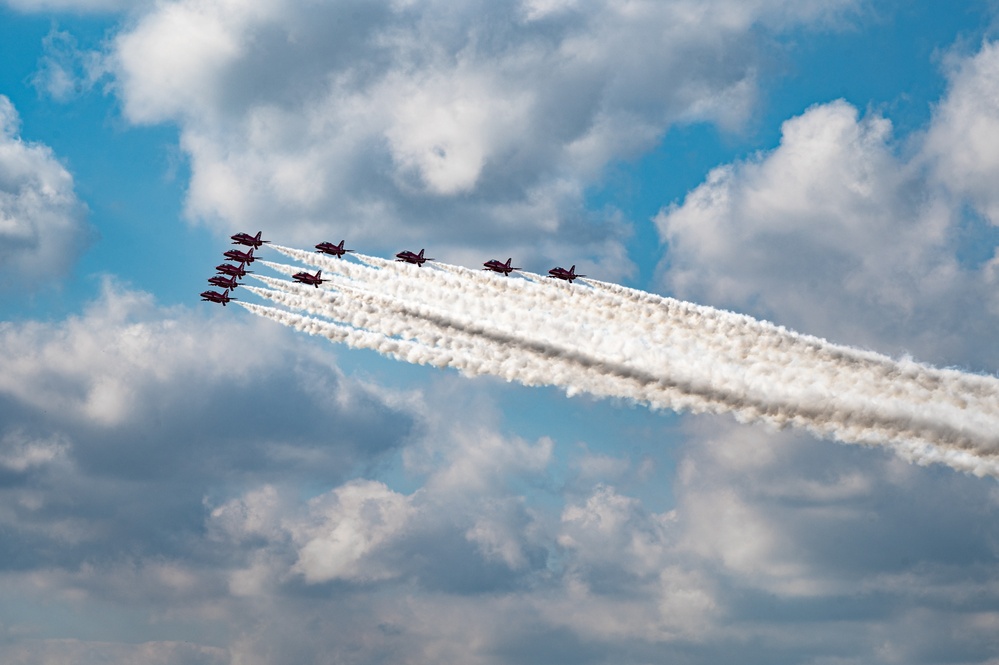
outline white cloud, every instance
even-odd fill
[[[181,146],[191,156],[192,176],[187,207],[190,217],[222,228],[247,224],[302,242],[334,231],[368,245],[428,239],[458,247],[502,245],[531,260],[581,253],[621,275],[629,269],[621,248],[622,233],[615,220],[584,212],[584,191],[610,162],[646,151],[672,123],[705,120],[736,128],[744,119],[755,98],[755,30],[826,21],[853,9],[853,0],[805,4],[763,0],[749,6],[721,1],[708,8],[689,2],[589,2],[584,10],[570,3],[373,3],[324,6],[302,0],[287,3],[174,0],[160,3],[116,37],[110,58],[127,118],[139,123],[174,121],[181,126]]]
[[[999,225],[999,194],[995,185],[999,177],[999,43],[985,41],[979,52],[970,57],[953,59],[948,92],[934,112],[932,124],[925,140],[925,153],[932,161],[935,176],[957,196],[966,198],[994,225]]]
[[[650,575],[661,569],[669,552],[669,527],[674,518],[672,514],[656,515],[645,515],[638,500],[617,494],[612,487],[599,486],[584,504],[567,506],[562,515],[562,530],[558,538],[559,546],[575,550],[575,560],[584,565],[606,565],[612,562],[615,567],[636,575]]]
[[[399,534],[407,525],[414,512],[409,498],[391,490],[384,483],[371,481],[353,481],[309,502],[309,519],[290,528],[298,548],[298,558],[292,570],[303,575],[307,582],[316,583],[339,579],[369,581],[394,576],[395,571],[380,566],[371,559],[371,554]]]
[[[51,409],[78,422],[114,426],[133,419],[154,400],[163,387],[193,375],[225,376],[235,383],[248,381],[252,372],[268,362],[257,350],[261,340],[276,337],[275,333],[253,322],[260,330],[251,335],[235,332],[247,325],[207,325],[202,330],[179,318],[161,318],[150,295],[125,290],[109,280],[104,281],[102,296],[81,316],[73,316],[58,325],[30,321],[20,324],[6,324],[0,327],[0,369],[0,392],[38,409]],[[233,364],[234,355],[242,360]]]
[[[20,135],[20,121],[14,106],[7,97],[0,95],[0,274],[5,275],[6,285],[30,288],[40,279],[64,276],[76,258],[88,246],[90,233],[85,221],[86,208],[75,195],[73,177],[59,162],[49,147],[24,141]]]
[[[981,277],[960,266],[954,253],[952,234],[958,217],[945,193],[928,184],[919,165],[897,158],[889,121],[876,115],[859,118],[856,109],[842,100],[814,107],[785,123],[779,148],[715,170],[681,202],[663,209],[654,220],[670,252],[661,269],[664,286],[680,296],[771,317],[798,330],[896,353],[911,351],[933,362],[986,362],[965,327],[958,329],[955,318],[977,301],[988,300]]]

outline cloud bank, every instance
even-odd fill
[[[220,229],[242,226],[278,231],[287,241],[300,242],[333,231],[372,246],[436,235],[456,260],[470,248],[500,245],[532,261],[564,252],[581,253],[613,275],[630,270],[621,244],[627,232],[612,213],[586,212],[583,195],[609,164],[647,150],[675,123],[705,121],[733,128],[743,123],[755,101],[761,32],[774,34],[790,27],[831,24],[857,7],[851,0],[808,3],[575,2],[339,3],[324,8],[310,2],[196,2],[181,0],[158,4],[115,38],[109,59],[126,117],[134,123],[175,122],[181,129],[181,147],[191,158],[192,178],[187,204],[188,215]]]

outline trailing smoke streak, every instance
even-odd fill
[[[868,408],[868,403],[871,398],[871,390],[855,390],[853,391],[859,398],[852,404],[841,405],[841,408],[845,407],[846,412],[855,415],[858,411],[862,411],[866,408]],[[921,414],[917,411],[913,411],[911,408],[912,404],[912,395],[903,395],[904,399],[896,399],[895,402],[897,402],[896,406],[901,406],[905,412],[906,410],[904,407],[910,407],[907,412],[898,414],[901,418],[908,420],[919,419]],[[385,271],[387,272],[378,271],[384,277],[386,276],[386,272],[388,273],[387,277],[391,279],[393,283],[398,289],[400,286],[399,282],[406,282],[401,285],[410,294],[414,293],[412,284],[399,279],[400,275],[393,275],[393,271]],[[706,349],[707,355],[723,361],[728,359],[724,358],[724,353],[720,353],[719,351],[724,351],[726,346],[730,347],[731,345],[727,340],[723,340],[724,342],[722,349],[714,348],[710,349]],[[816,377],[814,371],[809,375],[803,376],[803,381],[799,380],[799,383],[803,383],[806,387],[811,389],[813,393],[818,391],[815,390]],[[775,360],[785,364],[787,360],[787,352],[781,349],[781,357],[775,359],[773,358],[755,358],[753,359],[758,365],[760,360],[765,361],[772,365]],[[790,368],[785,368],[782,373],[783,384],[793,385],[793,371],[789,371]],[[415,269],[410,268],[410,272],[414,272],[418,270],[422,271],[419,273],[421,282],[431,278],[430,272],[425,269]],[[685,341],[689,346],[690,340],[673,340],[674,343],[671,344],[671,349],[679,348],[683,348]],[[822,372],[818,372],[818,378],[822,378],[823,374],[827,378],[839,368],[833,367],[832,371]],[[870,387],[876,390],[880,390],[882,394],[887,386],[882,382],[877,382],[881,384]],[[933,408],[934,403],[940,400],[941,395],[938,391],[932,398],[934,402],[930,404],[929,408]],[[961,419],[966,419],[970,415],[968,411],[965,411],[960,414]],[[735,359],[743,364],[747,363],[747,359],[743,356]],[[773,326],[769,326],[786,336],[793,334],[782,331]],[[995,424],[991,422],[989,423],[982,423],[988,426],[987,432],[992,432],[991,427]],[[884,410],[886,406],[885,399],[882,399],[883,404],[879,405],[879,410]],[[442,300],[439,294],[433,294],[433,298],[439,302]],[[649,355],[646,351],[644,355],[643,361],[650,361]],[[916,400],[925,402],[920,406],[920,410],[928,407],[924,400]],[[856,381],[864,377],[855,374],[854,381]],[[735,315],[729,315],[730,317],[738,319],[747,317],[739,317]],[[576,289],[576,292],[585,292],[585,290]],[[676,369],[675,362],[672,370],[676,373]],[[734,368],[730,366],[726,369],[740,369],[737,367]],[[628,336],[633,333],[625,332],[624,335]],[[704,355],[702,354],[693,354],[689,353],[685,355]],[[391,265],[391,263],[383,262],[386,266]],[[700,336],[703,336],[704,330],[700,331]],[[417,290],[422,291],[426,290],[425,287]],[[899,386],[897,382],[890,385]],[[522,310],[518,309],[518,314],[524,311]],[[525,283],[522,281],[518,280],[521,285]],[[783,340],[785,347],[787,340]],[[891,406],[889,399],[887,406]],[[476,273],[469,271],[473,276]],[[613,337],[613,335],[608,335],[605,337]],[[752,388],[754,386],[747,386],[748,388]],[[490,320],[490,324],[492,324],[493,320]],[[453,268],[455,270],[459,270],[461,269]],[[814,370],[814,366],[813,368],[806,368]],[[719,377],[722,378],[730,378],[728,377]],[[473,302],[471,306],[475,306]],[[828,392],[828,387],[825,391]],[[911,390],[912,385],[909,386]],[[448,297],[452,297],[450,294]],[[462,309],[467,309],[463,307]],[[927,395],[926,397],[931,397]],[[724,314],[728,313],[720,313]]]
[[[869,408],[873,394],[878,401],[878,412],[890,411],[899,419],[921,420],[926,410],[941,412],[941,402],[962,411],[952,425],[973,428],[975,415],[990,412],[993,416],[976,428],[985,435],[994,434],[999,410],[996,380],[948,370],[938,370],[909,361],[898,363],[878,354],[848,349],[745,316],[593,281],[602,288],[598,293],[558,283],[539,285],[449,265],[442,271],[408,266],[372,257],[358,257],[381,270],[279,246],[277,250],[304,262],[379,284],[380,290],[411,302],[420,299],[452,303],[452,310],[489,323],[489,329],[498,329],[521,336],[540,331],[533,340],[570,338],[604,360],[656,373],[665,372],[694,383],[705,374],[704,363],[683,362],[688,359],[711,358],[709,370],[739,393],[758,390],[752,379],[768,381],[770,394],[785,393],[777,402],[793,399],[796,394],[837,395],[842,409],[855,414]],[[745,371],[747,367],[771,367],[780,366],[780,383]],[[517,307],[497,308],[495,296],[516,294]],[[853,390],[844,391],[843,366],[852,368]],[[420,277],[418,289],[398,273],[407,269]],[[852,392],[855,399],[844,404],[844,395]],[[431,284],[447,291],[433,292],[427,287]],[[548,316],[550,311],[559,311],[559,317]],[[589,331],[586,339],[579,333]]]
[[[360,257],[368,266],[279,247],[279,251],[333,273],[332,284],[349,292],[339,301],[361,300],[369,309],[363,316],[335,308],[328,290],[305,287],[301,299],[317,313],[341,320],[352,317],[361,326],[415,339],[437,354],[461,354],[447,363],[468,373],[487,372],[534,385],[555,383],[568,389],[607,394],[608,385],[595,385],[597,375],[613,376],[616,395],[667,408],[734,412],[740,420],[763,420],[780,425],[793,424],[848,442],[890,443],[902,454],[919,462],[940,461],[973,473],[998,475],[999,459],[994,458],[999,430],[999,381],[931,368],[907,361],[899,363],[876,354],[839,347],[742,316],[592,281],[590,288],[553,283],[541,284],[453,267],[443,270],[398,264],[371,257]],[[558,365],[559,378],[539,381],[533,373],[554,374]],[[466,355],[480,353],[478,365]],[[515,358],[525,356],[519,370]]]
[[[581,391],[574,387],[585,383],[587,392],[603,397],[623,397],[647,403],[657,408],[670,408],[671,404],[646,386],[651,382],[648,376],[644,383],[605,371],[599,371],[559,356],[572,354],[569,350],[549,349],[549,356],[530,350],[512,348],[507,339],[494,340],[489,330],[470,332],[444,320],[438,316],[414,314],[405,304],[396,304],[382,296],[354,289],[349,299],[338,304],[334,299],[323,299],[321,305],[297,284],[255,275],[260,280],[281,290],[276,291],[246,286],[249,291],[287,307],[335,318],[352,326],[365,327],[388,337],[396,335],[425,344],[431,350],[445,350],[453,354],[473,354],[462,359],[455,357],[449,365],[468,375],[491,374],[532,386],[548,385],[564,387],[570,395]],[[689,398],[688,408],[707,408],[707,404],[696,404],[693,398],[678,393],[673,399]],[[419,364],[441,364],[440,360],[428,360]],[[379,303],[386,309],[371,309]]]
[[[518,381],[529,386],[564,386],[571,380],[579,380],[577,368],[553,366],[550,363],[534,363],[501,351],[498,355],[506,358],[482,358],[481,345],[474,349],[475,353],[429,346],[410,340],[399,340],[377,332],[363,331],[322,320],[303,316],[275,308],[239,301],[234,301],[252,312],[311,335],[323,336],[336,343],[343,343],[350,347],[374,350],[385,355],[414,364],[456,367],[469,376],[487,374]],[[627,389],[626,382],[615,377],[596,374],[584,378],[593,381],[591,393],[602,397],[618,397]],[[247,287],[255,293],[282,304],[297,304],[295,297],[281,292]],[[569,378],[569,373],[578,375]]]
[[[422,280],[432,281],[438,286],[451,287],[448,298],[463,298],[463,312],[502,324],[502,314],[486,296],[515,293],[520,306],[514,310],[518,327],[531,315],[558,334],[577,334],[584,323],[572,317],[573,312],[583,314],[586,323],[601,319],[611,325],[620,325],[623,319],[633,339],[640,331],[649,343],[649,351],[655,352],[657,346],[667,346],[671,349],[689,347],[694,354],[706,330],[725,340],[724,344],[712,344],[711,354],[739,364],[773,361],[771,354],[785,355],[790,338],[801,348],[797,351],[811,354],[811,361],[840,366],[845,362],[873,371],[883,380],[905,379],[920,382],[940,400],[941,376],[948,376],[963,401],[970,394],[988,398],[978,409],[996,408],[996,384],[994,380],[950,370],[938,370],[909,361],[895,361],[881,355],[833,345],[822,339],[791,332],[781,327],[745,316],[588,279],[584,281],[594,287],[591,292],[548,281],[551,288],[537,289],[534,283],[486,274],[456,266],[437,264],[441,270],[419,272]],[[407,291],[410,284],[399,280],[394,271],[372,270],[368,267],[276,245],[277,250],[297,260],[350,277],[382,281],[382,289],[399,297],[419,298],[421,294]],[[399,265],[376,257],[360,255],[359,259],[377,268]],[[546,315],[552,306],[568,309],[570,316],[554,320]],[[636,310],[622,314],[622,295],[624,300],[636,306]],[[454,274],[458,279],[440,281],[440,271]],[[624,363],[631,354],[621,350],[617,354]],[[666,365],[675,365],[675,354],[669,354]],[[284,266],[289,275],[297,269]],[[683,330],[691,334],[678,339]]]

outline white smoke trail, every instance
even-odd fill
[[[790,424],[847,442],[891,444],[904,456],[922,463],[940,461],[977,474],[999,474],[999,380],[935,368],[835,345],[743,316],[590,280],[587,286],[517,279],[450,266],[443,270],[358,256],[365,265],[277,246],[276,250],[323,270],[330,283],[321,289],[269,284],[289,292],[282,304],[374,331],[386,338],[402,337],[420,346],[420,353],[436,353],[432,362],[448,364],[468,373],[489,373],[532,385],[547,383],[601,395],[617,395],[665,408],[734,413],[740,420]],[[286,275],[299,271],[295,268],[267,263]],[[332,296],[326,287],[342,290],[341,297]]]
[[[555,385],[564,386],[581,381],[589,381],[589,391],[597,396],[612,397],[626,394],[630,388],[626,380],[597,373],[588,374],[579,368],[563,362],[548,362],[520,354],[512,353],[497,344],[491,348],[494,353],[482,353],[489,347],[480,341],[462,348],[453,344],[453,335],[448,338],[451,343],[447,348],[424,344],[415,339],[396,339],[387,334],[366,330],[361,330],[319,319],[303,316],[282,310],[241,301],[235,302],[252,312],[309,334],[323,336],[334,342],[343,343],[352,348],[370,349],[391,357],[415,364],[453,367],[470,376],[489,374],[520,382],[529,386]],[[251,292],[283,305],[311,310],[297,295],[248,287]]]
[[[514,346],[506,337],[498,339],[488,330],[465,326],[424,309],[416,310],[404,303],[349,287],[341,287],[351,291],[349,298],[339,299],[334,296],[318,297],[289,282],[256,275],[259,280],[279,290],[260,289],[250,286],[244,287],[250,292],[287,307],[321,315],[389,337],[396,336],[422,344],[427,357],[417,364],[449,365],[468,375],[489,374],[530,386],[551,385],[565,387],[571,394],[580,391],[576,386],[585,385],[587,392],[604,397],[625,397],[644,402],[658,408],[668,408],[684,395],[677,393],[673,402],[664,401],[659,390],[649,388],[647,379],[643,382],[602,369],[597,371],[585,364],[573,361],[569,349],[538,350]],[[332,323],[334,340],[338,342],[342,327]],[[694,398],[687,397],[691,408],[695,407]],[[318,332],[314,318],[310,325]],[[445,364],[441,357],[449,357]]]
[[[295,258],[329,268],[342,267],[346,275],[380,282],[379,290],[414,303],[422,301],[454,303],[453,309],[475,320],[488,321],[488,328],[525,335],[535,332],[534,340],[571,339],[577,344],[589,341],[591,352],[606,360],[652,371],[668,369],[675,376],[683,367],[680,359],[710,357],[715,373],[729,372],[728,381],[736,382],[755,378],[745,367],[785,364],[781,379],[790,387],[806,386],[813,393],[834,391],[843,387],[842,367],[847,364],[855,370],[850,380],[869,382],[857,407],[863,407],[873,389],[884,399],[896,394],[902,410],[914,402],[948,400],[966,412],[962,416],[996,409],[996,382],[992,379],[926,367],[909,361],[896,362],[884,356],[838,346],[747,317],[597,282],[601,294],[558,283],[539,285],[450,266],[446,268],[458,276],[443,275],[437,270],[396,266],[417,273],[422,286],[414,291],[412,283],[392,270],[375,270],[338,260],[315,261],[316,255],[280,247],[276,248]],[[496,294],[515,293],[516,307],[497,308]],[[687,368],[690,381],[704,373],[703,362]],[[361,259],[389,269],[393,263],[368,256]],[[560,308],[557,318],[547,315],[554,308]],[[582,340],[587,331],[598,339]],[[796,361],[801,367],[801,373],[788,361]],[[793,355],[786,350],[793,344]],[[834,377],[836,385],[827,384]]]

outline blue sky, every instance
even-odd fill
[[[680,414],[405,364],[302,336],[236,308],[199,303],[197,296],[235,231],[248,230],[297,248],[330,239],[382,257],[409,247],[469,268],[497,256],[538,272],[573,262],[589,276],[752,315],[840,343],[992,375],[999,371],[999,257],[999,55],[993,2],[910,3],[893,0],[330,2],[251,0],[0,0],[0,576],[0,660],[12,663],[648,663],[992,663],[999,652],[999,542],[996,480],[907,462],[884,449],[845,445],[716,416]]]

